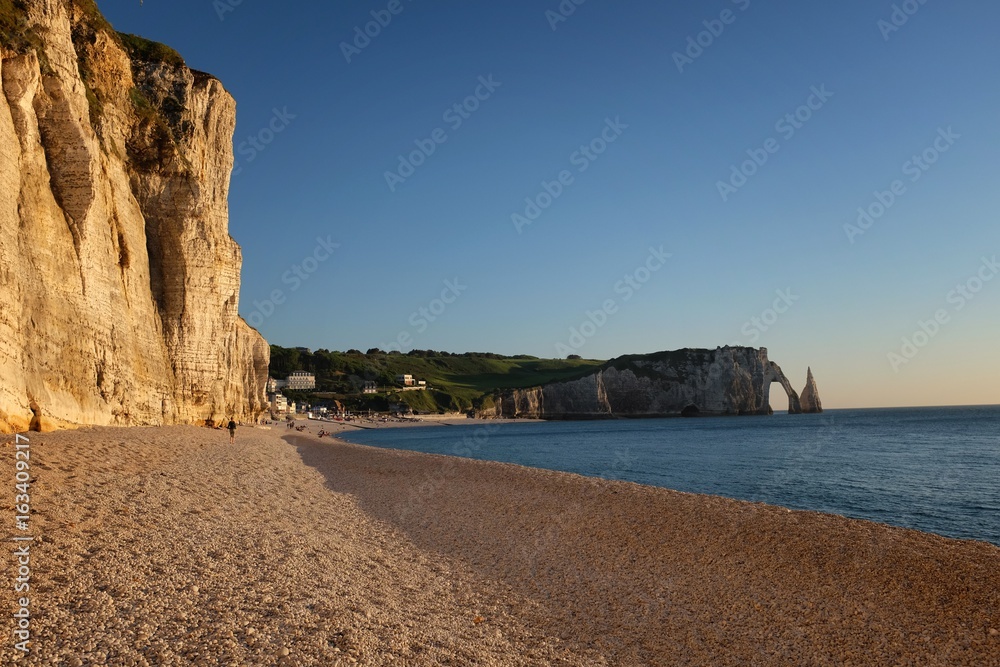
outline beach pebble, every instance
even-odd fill
[[[470,461],[455,462],[446,484],[423,487],[442,472],[439,458],[330,444],[302,451],[269,435],[244,435],[253,448],[196,453],[214,434],[180,427],[130,430],[136,441],[103,451],[98,447],[119,429],[50,435],[63,448],[49,456],[69,469],[44,504],[56,527],[80,521],[77,534],[62,526],[37,575],[54,596],[40,596],[38,638],[53,654],[15,664],[150,666],[229,664],[266,667],[289,665],[570,665],[669,664],[680,646],[688,664],[779,664],[798,651],[815,651],[815,664],[993,664],[1000,639],[993,608],[1000,561],[982,548],[870,524],[608,482],[617,492],[613,501],[573,476]],[[913,587],[893,587],[869,597],[883,576],[868,558],[880,558],[889,572],[903,572]],[[867,628],[890,623],[906,631],[893,643],[874,638]],[[397,527],[382,524],[403,503],[411,514]],[[854,543],[866,545],[864,557],[841,559]],[[758,638],[775,631],[783,638],[762,649]],[[726,644],[703,645],[698,635],[726,637]],[[106,506],[81,510],[105,495],[115,500]],[[949,596],[946,606],[924,592],[933,589]],[[343,481],[349,493],[332,490],[327,480]],[[122,516],[115,508],[133,502],[136,512]],[[0,645],[0,665],[14,653]],[[191,520],[193,507],[212,521]],[[85,559],[98,541],[106,551]],[[206,601],[194,581],[206,581]],[[635,646],[648,653],[639,663]]]

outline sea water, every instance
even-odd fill
[[[831,410],[819,415],[791,415],[780,413],[767,417],[746,417],[510,423],[351,431],[340,437],[359,444],[500,461],[669,488],[836,514],[931,532],[954,538],[982,540],[1000,545],[1000,406],[967,407]]]

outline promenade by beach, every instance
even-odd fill
[[[509,465],[359,446],[315,436],[320,426],[310,422],[305,433],[241,427],[232,446],[227,432],[193,427],[89,429],[32,436],[32,651],[17,664],[49,665],[1000,665],[1000,548],[844,518]],[[11,665],[18,656],[9,640],[0,649],[0,662]],[[3,476],[13,479],[13,456],[3,456]],[[6,572],[15,567],[9,548],[0,559]]]

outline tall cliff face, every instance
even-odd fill
[[[768,360],[766,348],[725,347],[714,350],[692,349],[624,357],[611,361],[596,372],[575,380],[551,383],[540,387],[505,391],[494,398],[494,408],[483,416],[520,417],[550,419],[590,419],[624,417],[642,417],[734,415],[765,415],[771,413],[769,393],[772,382],[780,383],[788,396],[790,413],[801,412],[799,397],[779,367]]]
[[[175,53],[151,43],[114,34],[89,0],[35,0],[14,3],[20,38],[5,35],[0,58],[0,432],[81,424],[122,425],[157,424],[254,417],[262,411],[269,354],[267,343],[237,315],[241,251],[229,235],[227,203],[236,103],[217,80],[188,69]]]
[[[822,413],[823,409],[817,386],[810,367],[807,370],[807,378],[806,385],[801,394],[800,399],[803,413]]]

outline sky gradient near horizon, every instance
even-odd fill
[[[1000,87],[993,73],[1000,64],[1000,6],[984,1],[769,3],[758,0],[698,2],[470,2],[452,6],[422,0],[287,4],[226,0],[104,0],[97,3],[116,29],[168,43],[194,68],[216,74],[237,100],[236,167],[230,197],[230,232],[244,249],[241,313],[273,344],[342,350],[392,347],[599,358],[668,349],[736,344],[766,347],[799,390],[810,365],[827,408],[999,403],[1000,245],[998,170]],[[355,40],[366,25],[374,37]]]

